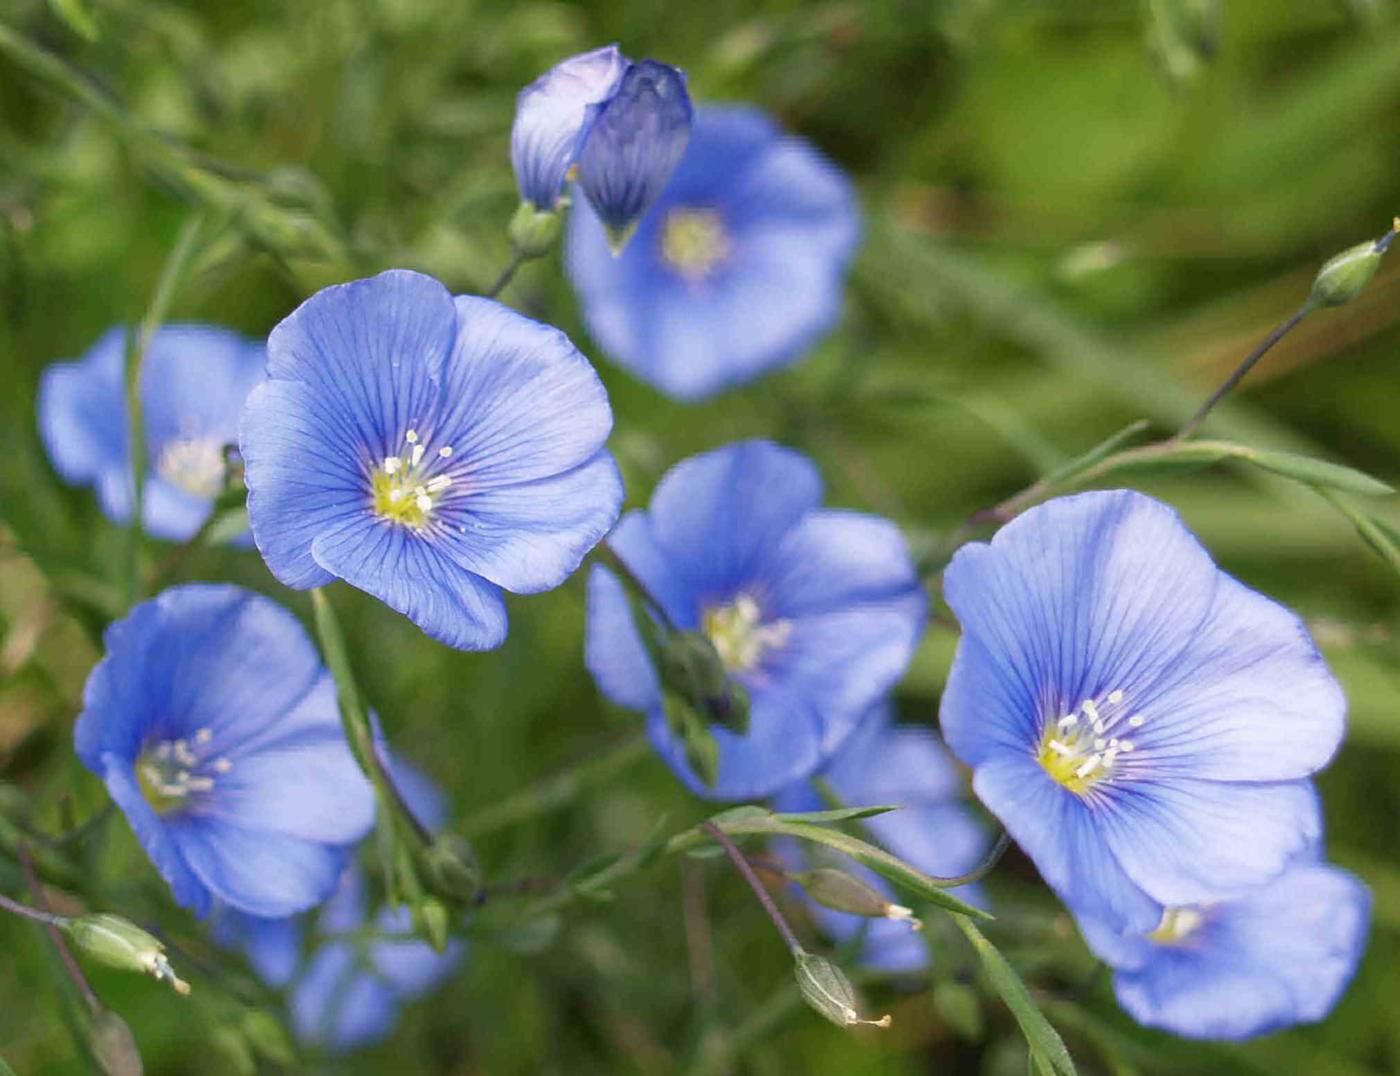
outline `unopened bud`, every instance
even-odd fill
[[[88,1042],[93,1054],[105,1076],[142,1076],[143,1065],[137,1043],[127,1023],[117,1014],[104,1008],[95,1015],[88,1036]]]
[[[436,894],[463,904],[474,904],[480,896],[482,887],[481,871],[472,848],[465,838],[453,833],[446,832],[437,834],[424,854],[429,886]]]
[[[441,901],[430,897],[418,902],[413,909],[413,915],[417,929],[425,937],[436,952],[441,953],[445,952],[449,943],[451,918],[448,909]]]
[[[748,693],[741,685],[731,679],[719,654],[709,637],[697,631],[675,631],[667,634],[661,644],[659,659],[659,669],[662,682],[711,721],[742,735],[748,731],[750,708]]]
[[[705,785],[712,786],[718,781],[719,757],[718,742],[708,723],[697,713],[691,703],[672,690],[664,690],[663,695],[663,705],[669,728],[681,741],[687,762]]]
[[[100,962],[121,970],[140,972],[169,983],[176,992],[183,995],[189,993],[189,984],[178,978],[165,955],[165,947],[157,938],[122,917],[106,913],[96,913],[69,920],[64,928],[75,946]]]
[[[1400,218],[1397,218],[1392,230],[1379,240],[1363,242],[1333,257],[1325,263],[1316,276],[1310,297],[1313,304],[1320,306],[1335,306],[1344,304],[1364,290],[1376,273],[1382,256],[1400,229]]]
[[[509,225],[508,234],[512,247],[521,255],[527,258],[539,258],[548,253],[556,242],[561,230],[561,212],[540,209],[528,201],[521,201]]]
[[[792,875],[800,883],[813,901],[830,909],[866,917],[908,921],[915,931],[922,929],[922,922],[914,916],[912,909],[891,903],[882,893],[861,879],[836,868],[820,867],[804,873]]]
[[[888,1028],[892,1022],[889,1013],[876,1020],[862,1019],[856,1009],[854,989],[839,967],[826,958],[800,950],[795,953],[795,972],[798,986],[804,1000],[821,1015],[841,1027],[860,1025]]]

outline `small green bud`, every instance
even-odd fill
[[[1317,306],[1337,306],[1347,302],[1364,290],[1374,276],[1380,263],[1382,248],[1375,242],[1365,241],[1335,256],[1325,263],[1316,276],[1310,297]]]
[[[866,917],[908,921],[914,930],[922,930],[922,923],[909,908],[889,902],[882,893],[864,881],[836,868],[821,867],[792,876],[815,902],[830,909]]]
[[[529,202],[522,201],[509,224],[508,235],[513,248],[525,258],[538,258],[547,254],[557,241],[561,228],[561,205],[554,211],[541,210]]]
[[[436,952],[441,953],[445,952],[450,938],[451,917],[447,907],[439,900],[428,896],[413,907],[413,917],[418,931],[425,937]]]
[[[855,992],[848,979],[838,966],[824,957],[799,950],[795,952],[795,975],[803,999],[821,1015],[841,1027],[860,1025],[888,1028],[892,1022],[888,1013],[877,1020],[861,1019],[855,1005]]]
[[[718,742],[708,723],[695,709],[690,702],[673,690],[665,689],[663,693],[663,706],[669,729],[682,741],[687,762],[705,785],[712,786],[718,781],[719,753]]]
[[[747,692],[741,685],[731,679],[723,661],[710,638],[703,633],[694,631],[671,631],[662,641],[659,656],[659,672],[663,683],[712,721],[741,735],[747,733],[750,714],[750,704]]]
[[[136,1040],[127,1023],[118,1014],[102,1008],[95,1016],[88,1033],[89,1046],[103,1073],[107,1076],[142,1076],[143,1064]]]
[[[100,962],[121,970],[140,972],[169,983],[176,992],[183,995],[189,993],[189,984],[178,978],[165,955],[165,947],[157,938],[122,917],[106,913],[96,913],[69,920],[64,928],[75,946]]]
[[[473,904],[481,897],[482,875],[472,847],[466,839],[454,833],[444,832],[436,835],[424,855],[428,883],[433,892],[461,904]]]

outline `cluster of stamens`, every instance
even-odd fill
[[[1146,935],[1149,940],[1161,945],[1181,945],[1188,939],[1204,924],[1206,917],[1204,909],[1190,906],[1164,908],[1160,924],[1151,932]]]
[[[712,608],[704,614],[703,628],[728,672],[744,672],[755,668],[766,652],[785,645],[791,632],[791,622],[784,620],[777,620],[766,623],[762,622],[762,612],[756,600],[748,594],[739,594],[731,604]]]
[[[1101,704],[1092,699],[1085,699],[1076,710],[1047,725],[1040,744],[1039,761],[1055,780],[1076,793],[1082,793],[1098,781],[1110,777],[1119,763],[1120,757],[1131,753],[1136,745],[1126,736],[1127,730],[1140,728],[1146,720],[1141,714],[1129,714],[1122,691],[1114,690],[1107,695]]]
[[[425,527],[438,501],[453,482],[452,477],[445,473],[432,474],[433,468],[452,457],[454,451],[450,445],[444,445],[431,455],[416,430],[411,429],[405,434],[406,449],[403,455],[387,455],[372,475],[374,511],[383,518],[415,528]]]
[[[193,438],[171,441],[162,448],[156,462],[155,469],[160,476],[193,496],[206,500],[215,498],[224,488],[226,471],[225,444],[220,438]]]
[[[148,800],[159,811],[166,811],[182,803],[192,794],[209,792],[214,788],[216,776],[227,774],[232,768],[232,763],[225,757],[209,757],[208,747],[214,736],[209,728],[202,728],[197,731],[193,740],[179,739],[160,741],[141,755],[137,768],[138,777]]]
[[[684,277],[698,281],[708,276],[726,259],[730,251],[730,241],[721,214],[715,209],[699,207],[678,207],[667,213],[661,231],[661,252],[664,261]]]

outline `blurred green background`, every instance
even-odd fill
[[[587,338],[557,257],[525,267],[506,300],[565,329],[600,366],[618,415],[614,442],[635,504],[678,458],[743,435],[772,435],[815,456],[833,501],[890,515],[926,550],[958,523],[1140,416],[1168,432],[1304,294],[1324,257],[1383,232],[1400,208],[1400,15],[1384,0],[1234,0],[1200,43],[1175,20],[1195,2],[966,0],[918,3],[594,0],[583,4],[470,0],[187,0],[3,0],[0,20],[0,806],[27,802],[51,833],[99,808],[104,793],[71,755],[71,728],[102,620],[112,614],[123,542],[88,493],[59,485],[34,435],[33,390],[45,363],[79,354],[111,323],[139,320],[189,207],[208,203],[234,222],[183,283],[173,314],[262,334],[316,287],[398,265],[428,271],[459,292],[482,290],[509,258],[503,230],[517,201],[506,149],[516,90],[560,58],[607,41],[686,67],[696,99],[754,101],[815,142],[856,177],[868,222],[842,326],[800,366],[702,406],[678,406],[611,367]],[[445,990],[408,1008],[393,1041],[345,1060],[298,1059],[290,1071],[496,1073],[1022,1073],[1027,1051],[999,1001],[967,1004],[971,951],[934,921],[932,983],[865,985],[871,1008],[895,1013],[891,1032],[844,1034],[799,1006],[782,943],[722,861],[664,862],[535,937],[474,938],[468,962]],[[1377,894],[1373,940],[1358,979],[1328,1022],[1237,1048],[1192,1045],[1134,1029],[1028,863],[1013,852],[990,884],[1001,919],[987,931],[1020,968],[1085,1072],[1345,1073],[1400,1072],[1400,580],[1316,493],[1257,472],[1220,468],[1144,484],[1179,508],[1225,567],[1308,617],[1352,700],[1349,741],[1322,781],[1333,858],[1361,873]],[[581,664],[582,578],[550,594],[512,602],[513,631],[501,651],[474,656],[437,647],[383,607],[341,585],[334,590],[369,695],[397,748],[443,783],[493,882],[558,873],[641,840],[660,817],[677,830],[706,813],[649,754],[560,810],[509,826],[484,813],[524,786],[624,743],[636,719],[603,706]],[[1400,259],[1394,256],[1359,300],[1308,319],[1210,421],[1214,435],[1316,454],[1400,481]],[[179,912],[120,820],[78,852],[111,909],[164,926],[195,961],[188,1001],[147,980],[93,971],[97,992],[133,1026],[149,1073],[288,1071],[250,1052],[228,984],[238,974]],[[0,918],[0,1054],[20,1075],[92,1071],[66,1027],[73,1002],[41,931]],[[956,635],[935,623],[897,699],[905,720],[930,723]],[[204,550],[182,562],[179,578],[238,579],[308,616],[307,597],[280,590],[254,554]],[[0,846],[0,889],[22,892],[16,867]],[[1380,500],[1365,510],[1400,526],[1400,506]]]

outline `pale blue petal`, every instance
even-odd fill
[[[840,609],[854,604],[903,597],[922,589],[903,535],[893,523],[877,516],[842,510],[820,509],[809,512],[787,532],[769,561],[765,572],[767,607],[773,616],[781,618],[797,617]]]
[[[191,869],[176,838],[146,800],[137,782],[129,762],[107,754],[101,774],[113,800],[126,817],[143,848],[171,889],[176,903],[202,917],[208,914],[212,906],[210,891],[200,876]]]
[[[127,418],[123,400],[123,373],[126,331],[118,326],[105,333],[79,361],[52,364],[45,369],[40,382],[37,406],[39,431],[56,470],[69,483],[93,483],[107,470],[125,471],[127,465]]]
[[[398,1000],[390,986],[363,968],[351,944],[336,942],[325,946],[314,955],[290,996],[291,1021],[299,1040],[305,1043],[323,1045],[340,1052],[350,1051],[383,1039],[391,1032],[399,1017]]]
[[[603,695],[613,703],[635,711],[646,711],[660,704],[661,692],[656,671],[636,626],[630,603],[622,585],[610,570],[595,564],[589,575],[587,594],[587,612],[584,656],[586,665]]]

